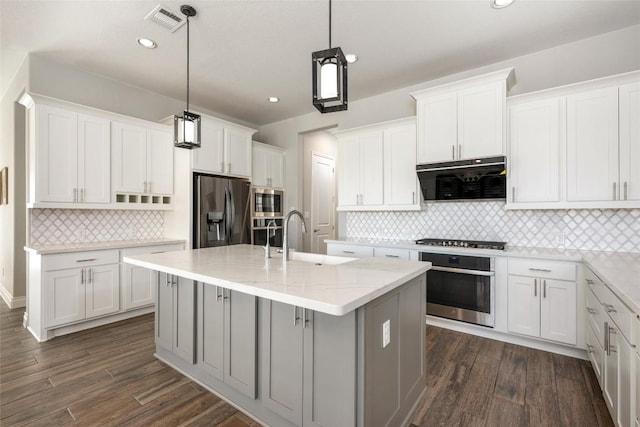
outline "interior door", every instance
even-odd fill
[[[326,254],[327,249],[325,239],[334,239],[335,185],[335,159],[322,154],[312,153],[311,201],[311,224],[312,228],[311,249],[311,253],[319,253]]]

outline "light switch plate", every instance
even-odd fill
[[[387,347],[390,343],[390,320],[388,320],[383,323],[382,334],[383,332],[383,348]]]

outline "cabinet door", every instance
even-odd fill
[[[147,185],[146,192],[154,194],[173,194],[174,156],[174,152],[173,143],[171,135],[168,131],[161,131],[153,129],[147,129]]]
[[[156,345],[160,346],[169,351],[173,351],[174,311],[173,307],[174,303],[174,293],[170,282],[171,276],[165,273],[156,273],[156,287],[155,334]]]
[[[416,161],[416,130],[415,125],[409,125],[387,129],[384,133],[384,205],[415,205],[417,202],[417,178],[415,169]]]
[[[251,177],[251,158],[252,148],[251,135],[246,131],[242,131],[231,128],[225,128],[225,156],[227,163],[226,173],[236,176]]]
[[[225,351],[224,368],[224,382],[230,385],[252,399],[256,399],[256,374],[257,352],[257,297],[234,291],[226,290],[224,302],[225,310],[224,347]]]
[[[112,122],[112,158],[113,164],[112,171],[113,175],[112,180],[114,187],[114,191],[143,193],[147,174],[146,167],[147,167],[146,128],[117,122]]]
[[[255,144],[252,151],[253,155],[252,162],[252,184],[256,186],[261,186],[265,187],[269,186],[269,180],[270,168],[269,161],[270,151]]]
[[[567,96],[567,201],[602,201],[617,200],[619,196],[618,175],[618,95],[617,88],[609,88]]]
[[[202,134],[201,147],[192,151],[192,161],[193,169],[204,172],[215,173],[224,173],[224,128],[220,125],[216,123],[202,122]]]
[[[304,356],[303,425],[319,427],[330,426],[351,426],[356,425],[356,416],[354,403],[356,399],[356,349],[354,344],[356,339],[356,327],[355,310],[343,316],[334,316],[306,310],[305,316],[304,339]]]
[[[606,403],[609,408],[611,414],[615,419],[618,409],[618,354],[616,350],[617,348],[619,338],[617,332],[613,327],[612,323],[609,318],[605,325],[605,337],[607,332],[613,330],[614,333],[610,333],[609,343],[610,347],[614,351],[609,354],[605,354],[604,371],[604,380],[603,395]]]
[[[366,134],[359,137],[360,144],[360,174],[361,204],[368,206],[378,206],[384,203],[383,195],[384,179],[384,165],[383,156],[384,152],[383,143],[383,132],[379,131]]]
[[[559,118],[559,99],[556,98],[515,106],[510,109],[510,153],[509,157],[510,169],[509,179],[511,186],[510,198],[512,203],[533,202],[550,202],[559,200],[559,139],[560,135]]]
[[[573,345],[576,345],[577,329],[576,309],[577,305],[576,292],[576,282],[563,281],[548,279],[539,279],[538,283],[542,282],[542,296],[540,303],[541,337],[547,339]]]
[[[269,157],[269,168],[270,186],[274,188],[284,188],[284,153],[276,152],[275,151],[270,153]]]
[[[78,114],[78,185],[80,193],[78,197],[79,202],[92,203],[110,203],[111,155],[110,121],[86,115]]]
[[[83,269],[78,268],[76,269],[70,269],[45,272],[45,285],[44,300],[46,317],[46,327],[51,327],[66,324],[85,319],[85,291],[83,281]]]
[[[223,288],[213,285],[205,284],[198,282],[198,302],[197,313],[198,323],[197,332],[198,336],[197,343],[197,362],[199,367],[217,379],[223,381],[224,345],[224,313]]]
[[[503,132],[505,93],[505,82],[495,82],[489,84],[463,90],[458,93],[458,130],[459,158],[464,159],[500,155],[504,153],[503,146]]]
[[[119,264],[112,264],[106,265],[90,267],[85,268],[86,274],[85,286],[86,310],[86,318],[88,318],[119,312]]]
[[[48,202],[74,202],[78,186],[78,181],[77,114],[56,108],[36,104],[36,168],[35,172],[37,181],[35,201]]]
[[[615,350],[618,357],[618,392],[618,412],[617,425],[621,427],[627,426],[632,427],[635,421],[635,416],[631,417],[634,404],[632,401],[632,392],[635,388],[635,382],[633,365],[635,356],[635,351],[622,335],[617,337],[618,346]]]
[[[601,388],[603,387],[603,371],[604,355],[604,351],[599,342],[592,327],[589,325],[587,328],[586,342],[588,354],[590,360],[594,371]]]
[[[619,109],[620,119],[619,127],[620,133],[620,181],[621,189],[620,200],[640,200],[640,156],[640,84],[636,83],[620,87],[619,91],[620,101]]]
[[[142,307],[154,304],[157,275],[155,271],[125,263],[122,266],[123,270],[121,288],[123,295],[122,301],[123,303],[123,309],[127,310],[135,308]]]
[[[180,277],[173,276],[174,285],[173,286],[174,293],[173,316],[174,320],[173,353],[190,363],[195,363],[195,315],[196,311],[195,300],[195,285],[194,281]]]
[[[419,101],[417,105],[418,123],[418,142],[417,157],[418,163],[455,160],[457,158],[458,146],[457,104],[458,100],[456,92],[452,92]]]
[[[358,139],[356,137],[340,140],[340,147],[339,168],[340,174],[338,183],[339,187],[339,206],[355,206],[359,204],[360,194],[360,147]]]
[[[261,313],[262,318],[261,327],[261,398],[265,407],[290,421],[296,425],[302,425],[303,345],[303,329],[301,323],[300,309],[294,306],[273,301],[261,299]]]
[[[540,280],[528,277],[508,275],[508,328],[510,332],[537,337],[540,337]]]
[[[635,398],[636,396],[635,403],[635,426],[640,427],[640,353],[637,353],[635,359]]]

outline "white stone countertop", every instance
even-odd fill
[[[42,255],[62,253],[81,252],[99,250],[118,249],[149,246],[171,244],[184,244],[186,241],[182,239],[176,239],[164,238],[162,239],[123,240],[112,241],[90,242],[86,242],[70,244],[48,245],[32,245],[24,247],[25,251]]]
[[[609,287],[635,314],[640,316],[640,253],[611,252],[597,251],[584,251],[572,249],[562,249],[507,246],[505,251],[495,250],[416,245],[414,241],[356,238],[341,240],[326,240],[326,243],[335,243],[366,246],[402,248],[424,252],[445,253],[460,255],[477,255],[497,257],[513,257],[543,259],[561,261],[583,262],[593,270]]]
[[[344,261],[335,257],[324,256],[328,262],[318,265],[313,262],[290,260],[283,264],[282,254],[272,253],[273,258],[265,259],[263,247],[251,245],[233,245],[227,246],[149,255],[125,257],[124,262],[197,281],[333,315],[343,315],[358,308],[429,270],[432,264],[391,259],[371,258],[354,259],[348,257],[343,264],[330,264],[331,260]]]

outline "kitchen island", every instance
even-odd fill
[[[276,426],[377,426],[405,424],[425,389],[425,331],[426,273],[431,264],[377,258],[355,259],[292,252],[289,262],[283,263],[280,253],[267,260],[260,246],[236,245],[214,248],[129,257],[124,262],[158,271],[156,306],[156,356],[211,391],[229,401],[263,423]]]

